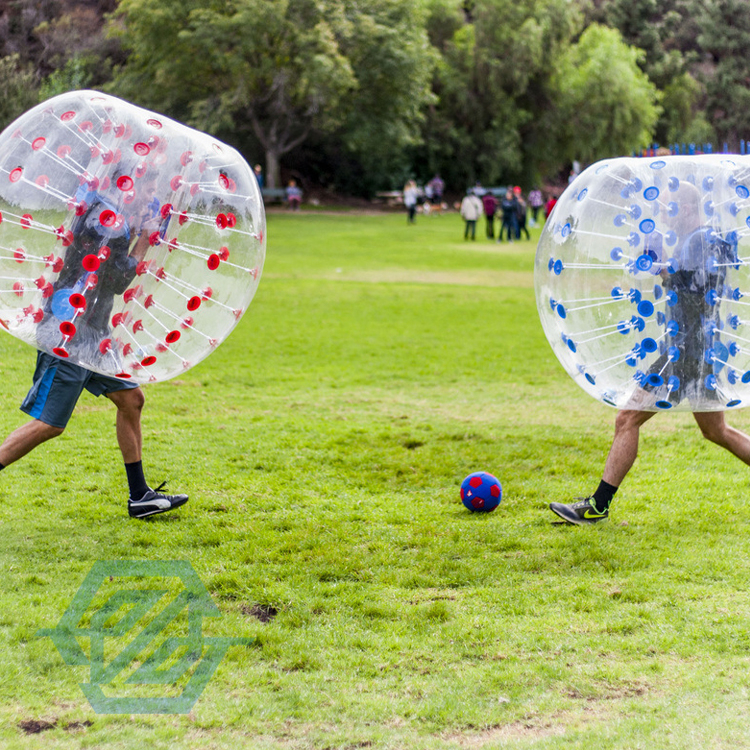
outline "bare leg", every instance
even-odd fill
[[[7,466],[21,458],[42,443],[61,434],[65,429],[52,426],[38,420],[34,419],[13,431],[0,446],[0,464]]]
[[[106,395],[117,406],[116,427],[117,439],[125,464],[135,463],[141,460],[142,453],[141,413],[145,400],[145,396],[140,388],[116,391]]]
[[[744,433],[726,424],[723,412],[700,412],[693,415],[701,430],[704,437],[729,451],[746,464],[750,465],[750,437]]]
[[[635,461],[638,452],[639,434],[640,427],[653,416],[655,412],[628,410],[623,410],[617,413],[615,424],[615,435],[605,465],[602,479],[615,487],[619,487]]]

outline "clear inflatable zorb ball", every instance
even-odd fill
[[[536,254],[535,281],[537,304],[545,334],[563,367],[585,391],[603,402],[621,409],[717,411],[750,404],[750,158],[724,155],[621,158],[596,163],[583,172],[560,197],[543,231]]]
[[[21,116],[0,134],[0,326],[32,346],[100,373],[137,382],[164,380],[185,371],[211,353],[230,333],[251,302],[258,285],[265,254],[265,214],[257,182],[249,166],[237,151],[212,137],[118,99],[93,91],[76,91],[50,99]]]

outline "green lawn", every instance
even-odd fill
[[[144,523],[127,519],[125,478],[114,436],[114,410],[107,401],[84,395],[67,432],[0,474],[3,585],[0,597],[0,748],[277,748],[431,750],[459,748],[750,748],[750,641],[748,469],[701,437],[688,414],[662,414],[645,427],[638,463],[619,494],[609,523],[588,529],[555,525],[546,503],[590,492],[599,480],[615,414],[583,393],[557,364],[538,324],[532,278],[535,241],[500,245],[482,239],[465,243],[458,215],[420,217],[409,227],[404,216],[304,213],[269,215],[267,261],[257,297],[234,333],[212,356],[177,380],[147,387],[144,421],[146,477],[192,495],[186,508]],[[189,715],[108,715],[94,713],[78,685],[90,679],[88,667],[66,665],[49,638],[35,638],[37,629],[55,627],[96,560],[189,560],[224,616],[203,622],[205,636],[255,636],[254,646],[232,646]],[[15,429],[25,418],[17,409],[30,381],[35,352],[5,334],[0,337],[1,431]],[[469,514],[457,492],[464,475],[478,470],[492,471],[503,483],[503,503],[492,515]],[[732,424],[750,430],[748,412],[736,412]]]

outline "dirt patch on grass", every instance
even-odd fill
[[[481,732],[444,735],[442,739],[454,743],[463,748],[497,747],[502,742],[525,740],[534,740],[563,735],[567,728],[563,722],[551,722],[537,723],[518,721],[510,724],[491,728]]]
[[[252,605],[243,605],[241,608],[241,612],[246,615],[255,618],[264,623],[272,621],[277,615],[279,610],[277,608],[270,605],[264,605],[254,604]]]
[[[89,720],[66,722],[61,723],[59,719],[53,718],[52,720],[34,719],[30,719],[19,722],[18,727],[27,735],[37,734],[59,727],[70,733],[82,731],[92,726],[93,722]]]
[[[57,720],[50,721],[44,720],[29,719],[19,722],[18,727],[27,734],[37,734],[55,728],[57,725]]]

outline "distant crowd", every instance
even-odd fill
[[[546,221],[558,198],[553,193],[545,197],[537,186],[525,196],[520,186],[510,186],[504,189],[483,187],[479,182],[469,189],[460,204],[455,205],[465,222],[464,238],[476,240],[476,223],[484,216],[487,239],[494,239],[497,227],[497,242],[520,240],[522,236],[530,240],[529,228],[540,224],[542,212]],[[447,209],[443,199],[445,185],[440,175],[435,175],[421,192],[413,180],[407,181],[403,191],[403,200],[409,223],[414,223],[418,205],[422,202],[424,214]]]

